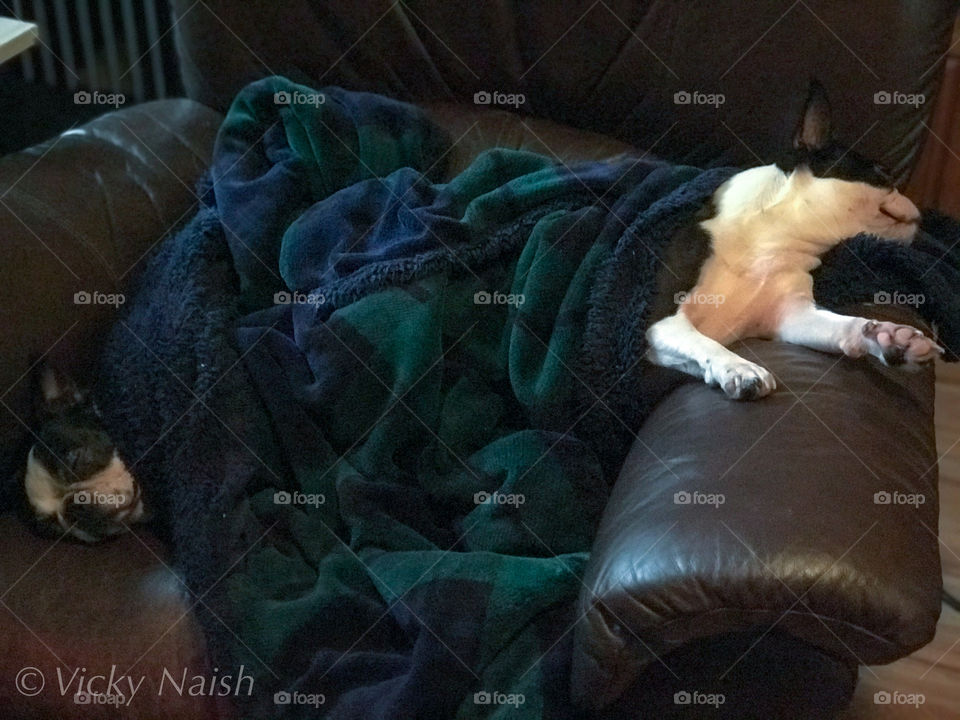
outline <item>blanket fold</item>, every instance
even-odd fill
[[[204,204],[196,218],[164,242],[140,278],[127,312],[105,348],[98,397],[110,430],[158,511],[177,565],[192,591],[218,667],[244,666],[256,679],[253,696],[236,698],[245,717],[416,718],[575,718],[567,687],[575,597],[604,502],[635,431],[659,398],[684,377],[652,382],[643,335],[657,296],[690,288],[694,268],[664,270],[674,229],[690,219],[734,169],[699,170],[630,156],[568,168],[538,154],[502,149],[487,150],[461,175],[443,182],[448,139],[418,109],[382,97],[330,88],[316,90],[276,77],[254,82],[238,95],[220,130],[210,176],[199,187]],[[817,300],[828,306],[868,299],[878,292],[924,291],[932,301],[919,308],[956,349],[957,225],[935,216],[912,249],[858,237],[827,258],[817,277]]]

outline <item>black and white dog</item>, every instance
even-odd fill
[[[889,364],[915,364],[933,360],[944,350],[914,327],[837,314],[815,306],[811,271],[819,266],[821,256],[844,239],[865,232],[893,242],[909,243],[915,235],[920,215],[913,203],[898,192],[879,167],[833,141],[829,103],[821,85],[813,82],[795,137],[792,151],[780,162],[739,172],[721,185],[712,197],[714,215],[698,223],[701,231],[709,234],[711,253],[701,268],[697,284],[686,296],[676,313],[653,324],[647,331],[648,359],[655,364],[681,370],[720,387],[732,399],[755,399],[769,394],[777,387],[773,375],[766,369],[735,354],[725,346],[737,340],[752,337],[776,339],[854,358],[870,354]]]
[[[129,530],[129,524],[143,520],[145,515],[139,485],[127,469],[108,433],[104,430],[97,407],[87,393],[80,389],[65,375],[46,365],[39,375],[39,389],[43,402],[40,412],[41,420],[27,458],[24,480],[26,500],[36,528],[46,534],[61,536],[66,535],[88,543],[96,542]]]

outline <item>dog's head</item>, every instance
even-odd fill
[[[895,188],[890,177],[882,167],[836,141],[833,136],[830,104],[824,89],[818,82],[813,81],[790,149],[778,160],[777,165],[788,177],[784,199],[793,204],[798,214],[808,213],[811,225],[821,226],[838,239],[866,232],[894,241],[909,242],[916,233],[920,215],[915,205]]]
[[[39,373],[39,391],[41,396],[40,421],[27,460],[24,478],[25,495],[35,519],[41,527],[88,542],[93,542],[124,531],[128,522],[137,522],[144,514],[138,485],[119,456],[116,447],[103,425],[99,411],[87,392],[79,389],[71,379],[47,365]]]

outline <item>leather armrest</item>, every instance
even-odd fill
[[[75,304],[74,293],[119,293],[142,264],[140,260],[177,222],[187,220],[195,205],[194,184],[210,160],[220,115],[191,100],[163,100],[126,108],[105,115],[42,144],[0,159],[0,324],[5,329],[0,340],[0,446],[4,456],[0,471],[10,477],[10,449],[24,430],[21,421],[29,411],[29,384],[23,376],[32,360],[48,352],[83,378],[99,351],[97,338],[115,312],[115,304]]]
[[[737,403],[697,381],[683,385],[664,400],[642,427],[615,487],[597,537],[581,595],[573,663],[573,697],[594,710],[612,703],[638,678],[647,664],[679,662],[671,652],[704,639],[739,633],[788,633],[853,665],[892,662],[931,640],[940,612],[941,575],[938,548],[937,460],[933,422],[933,370],[889,369],[872,360],[849,360],[777,342],[751,340],[733,349],[775,372],[779,390],[761,402]]]
[[[99,337],[116,315],[116,304],[75,304],[75,292],[124,293],[152,247],[195,211],[194,184],[209,163],[221,116],[191,100],[163,100],[111,112],[40,145],[0,159],[0,355],[0,448],[3,452],[4,492],[12,496],[20,482],[22,457],[14,451],[30,409],[30,383],[24,375],[33,359],[48,352],[82,379],[100,351]],[[143,529],[95,547],[37,537],[12,515],[0,517],[0,542],[6,550],[0,563],[0,665],[9,680],[0,692],[0,715],[6,718],[82,718],[118,715],[115,706],[76,704],[76,677],[109,676],[111,669],[145,682],[121,712],[125,718],[209,718],[230,716],[227,698],[182,697],[159,685],[166,670],[172,678],[211,677],[204,641],[192,611],[195,602],[165,562],[159,542]],[[13,680],[26,667],[31,685],[18,689]],[[61,692],[61,679],[73,684]],[[94,691],[106,689],[101,679]]]
[[[0,516],[0,543],[6,550],[0,557],[0,713],[7,720],[82,720],[115,717],[137,720],[152,718],[203,720],[234,717],[230,697],[202,696],[173,689],[186,676],[190,685],[195,677],[238,676],[238,668],[213,670],[208,660],[205,642],[195,615],[206,611],[168,565],[161,543],[142,528],[95,547],[38,537],[11,515]],[[124,693],[124,706],[100,703],[76,703],[79,683],[91,691],[115,696]],[[111,670],[117,683],[107,690]],[[138,686],[131,695],[128,677]]]

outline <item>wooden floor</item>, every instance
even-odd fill
[[[960,719],[960,614],[944,605],[935,638],[930,644],[912,655],[891,665],[861,668],[860,681],[853,706],[843,720],[920,720],[931,717],[937,720]],[[936,425],[938,452],[940,456],[940,535],[945,587],[960,598],[960,365],[937,363]],[[904,693],[924,694],[925,701],[917,706],[875,704],[874,697],[875,692],[895,690]]]

